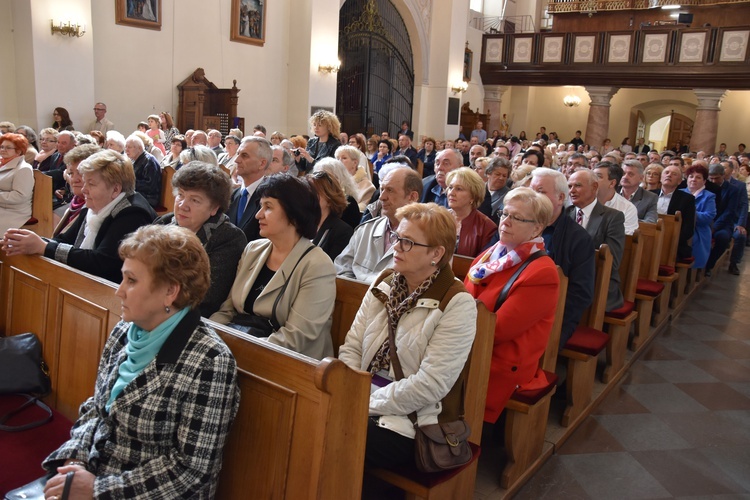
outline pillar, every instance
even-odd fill
[[[499,130],[501,122],[501,111],[502,97],[509,88],[508,86],[492,85],[484,85],[484,109],[490,113],[490,117],[489,122],[485,124],[485,128],[488,132],[488,137],[495,129]]]
[[[610,102],[612,97],[616,94],[619,89],[615,87],[595,86],[587,86],[585,88],[589,95],[591,101],[590,106],[585,134],[585,143],[596,149],[600,149],[604,140],[608,137],[609,119],[611,103]]]
[[[694,124],[689,147],[693,152],[703,151],[708,155],[714,153],[716,149],[717,134],[720,106],[722,100],[726,94],[726,90],[720,89],[693,89],[698,101]]]

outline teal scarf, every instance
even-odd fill
[[[149,332],[132,323],[127,334],[128,341],[125,347],[127,358],[118,368],[119,376],[113,387],[108,401],[105,406],[108,413],[112,404],[130,382],[137,377],[156,356],[167,339],[174,329],[190,310],[188,306],[176,313]]]

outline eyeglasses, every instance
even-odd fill
[[[106,109],[102,108],[93,108],[94,111],[106,111]]]
[[[524,223],[536,223],[537,221],[529,219],[524,219],[516,216],[504,211],[500,215],[500,219],[503,220],[510,218],[513,222]]]
[[[16,150],[16,147],[14,146],[0,146],[0,150],[4,150],[8,151],[12,150]]]
[[[58,142],[56,139],[52,138],[42,138],[41,137],[40,142],[49,142],[54,143]]]
[[[408,252],[412,250],[413,246],[417,246],[429,248],[431,247],[431,245],[414,242],[414,241],[407,238],[403,238],[399,236],[397,232],[391,231],[389,234],[389,242],[394,246],[399,243],[401,251]]]

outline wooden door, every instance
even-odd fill
[[[670,124],[669,137],[666,149],[675,150],[675,145],[679,142],[681,146],[689,145],[693,127],[694,121],[686,116],[676,113],[672,113]]]

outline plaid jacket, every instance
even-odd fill
[[[94,498],[160,499],[185,498],[213,499],[221,466],[223,447],[231,424],[239,408],[239,389],[237,385],[236,364],[231,352],[214,331],[201,323],[199,312],[191,311],[176,327],[154,360],[123,391],[113,403],[109,413],[104,409],[112,388],[118,377],[118,369],[126,356],[124,348],[130,323],[117,323],[106,344],[100,362],[94,395],[81,405],[79,418],[71,430],[71,439],[45,459],[43,466],[50,471],[61,465],[63,460],[74,458],[86,461],[88,470],[95,474]]]

